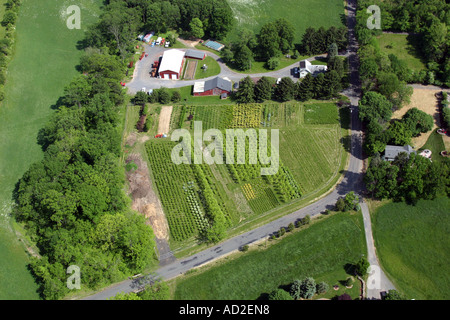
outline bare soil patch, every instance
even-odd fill
[[[192,80],[195,78],[195,74],[198,62],[197,60],[188,60],[185,72],[184,79],[187,80]]]
[[[133,153],[127,158],[126,163],[133,162],[137,165],[138,169],[129,171],[126,174],[129,185],[129,194],[132,200],[132,209],[144,215],[151,226],[154,232],[156,238],[168,240],[169,238],[169,230],[167,221],[160,202],[156,194],[153,190],[149,174],[149,169],[146,163],[139,154]]]
[[[169,132],[170,128],[170,121],[173,108],[173,106],[163,106],[161,110],[159,120],[158,130],[158,134],[166,134]]]
[[[413,93],[411,97],[411,103],[405,106],[401,109],[393,113],[392,119],[399,119],[410,109],[414,107],[433,116],[434,120],[434,125],[432,130],[419,136],[412,139],[412,146],[417,149],[421,147],[425,144],[433,130],[435,130],[439,127],[441,127],[438,101],[435,94],[442,90],[435,90],[414,88]]]

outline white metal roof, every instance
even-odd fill
[[[195,82],[193,90],[194,93],[200,93],[204,92],[205,81],[201,81],[199,82]]]
[[[180,70],[185,54],[184,52],[176,49],[172,49],[164,52],[162,59],[161,64],[159,68],[159,73],[163,72],[164,71],[172,71],[178,73],[180,72]]]

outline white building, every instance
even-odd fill
[[[184,63],[185,57],[185,52],[176,49],[172,49],[164,52],[161,63],[158,70],[159,76],[163,79],[176,80],[180,79]]]
[[[300,63],[299,78],[304,78],[308,73],[314,76],[327,71],[327,66],[325,65],[313,65],[307,60],[301,60]]]

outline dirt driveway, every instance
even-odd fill
[[[173,106],[163,106],[161,110],[159,119],[158,130],[158,134],[168,134],[170,129],[170,123]]]

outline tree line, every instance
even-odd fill
[[[234,19],[231,8],[226,0],[212,0],[208,1],[198,0],[110,0],[106,6],[97,24],[93,25],[87,32],[87,36],[83,44],[86,47],[100,47],[107,46],[111,54],[118,55],[124,60],[134,53],[134,41],[139,33],[154,31],[158,33],[164,33],[171,29],[187,36],[198,34],[200,27],[202,35],[210,38],[221,39],[225,37],[233,25]]]
[[[241,29],[239,33],[239,39],[231,43],[225,48],[221,52],[222,59],[227,63],[232,65],[238,69],[244,71],[250,69],[253,61],[264,61],[266,69],[273,70],[279,66],[281,55],[288,55],[293,51],[292,58],[297,59],[302,54],[306,55],[321,54],[328,52],[331,45],[336,44],[339,51],[345,49],[347,45],[347,28],[343,27],[337,28],[333,26],[326,30],[324,27],[317,29],[309,27],[304,34],[301,44],[294,44],[295,34],[295,29],[292,23],[283,18],[264,24],[257,35],[249,29]]]
[[[121,154],[121,140],[119,107],[124,101],[124,92],[118,83],[122,79],[125,67],[118,57],[111,55],[105,50],[92,49],[87,51],[80,63],[83,74],[76,77],[65,87],[64,92],[58,102],[58,109],[39,133],[38,140],[44,151],[44,158],[30,167],[17,184],[14,194],[16,205],[14,212],[15,219],[23,224],[30,238],[38,247],[40,257],[31,259],[30,268],[40,286],[40,293],[44,299],[60,299],[69,293],[67,286],[67,268],[72,265],[79,266],[82,287],[94,290],[140,272],[157,262],[153,231],[147,224],[143,216],[129,209],[129,199],[124,192],[125,177],[123,168],[118,161]]]
[[[336,57],[329,61],[329,68],[327,72],[321,73],[314,77],[308,73],[301,81],[295,82],[289,77],[284,77],[279,80],[263,76],[255,82],[248,76],[239,82],[239,87],[235,94],[234,98],[240,103],[244,103],[263,102],[267,100],[273,100],[281,102],[285,102],[290,100],[307,101],[311,99],[328,99],[338,97],[340,92],[346,84],[347,72],[347,68],[344,58]]]
[[[5,34],[4,38],[0,40],[0,102],[5,98],[4,91],[4,87],[6,80],[7,68],[10,60],[10,56],[14,49],[15,41],[15,25],[20,8],[21,0],[8,0],[4,3],[5,9],[3,19],[0,23],[5,29]]]

